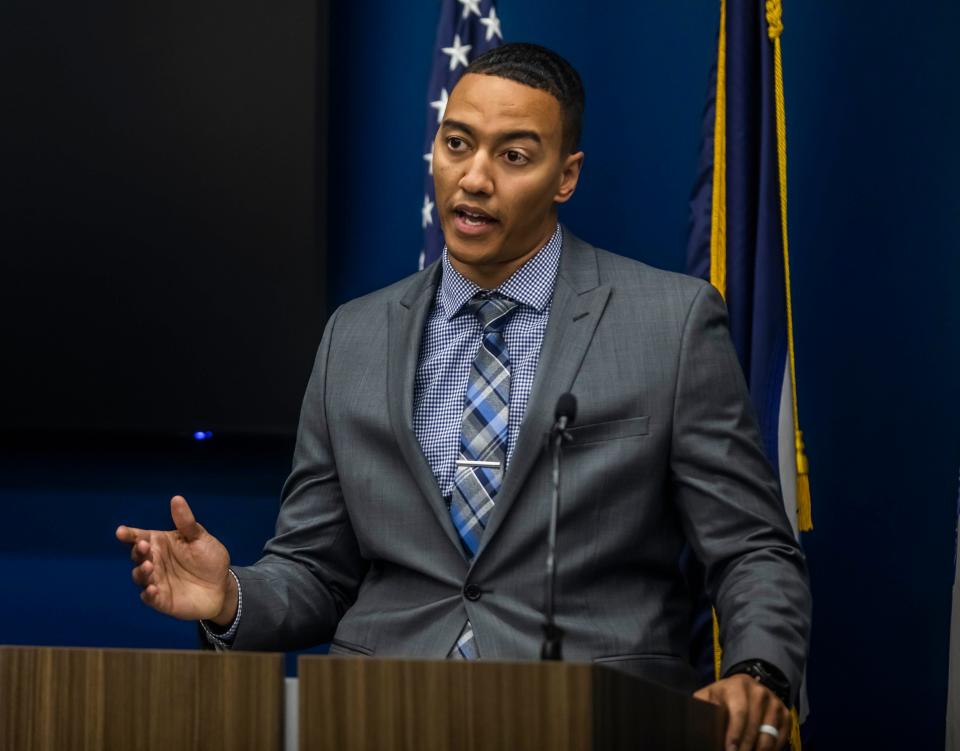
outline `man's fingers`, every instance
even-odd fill
[[[184,539],[189,542],[195,540],[202,534],[203,528],[196,521],[192,511],[186,501],[182,496],[174,496],[171,500],[171,515],[177,530]]]
[[[133,544],[139,539],[143,538],[147,535],[146,531],[138,528],[129,527],[125,525],[121,525],[116,530],[115,534],[117,539],[121,542],[129,544]]]
[[[132,578],[135,583],[142,588],[146,588],[151,582],[151,574],[153,573],[154,567],[150,561],[145,561],[140,565],[135,567],[132,571]]]
[[[788,745],[791,734],[793,730],[793,718],[789,709],[780,701],[774,702],[778,707],[780,722],[776,725],[780,731],[780,735],[779,739],[775,745],[776,750],[783,749]]]
[[[749,717],[749,705],[747,692],[741,683],[728,686],[724,703],[727,708],[729,717],[725,742],[725,748],[729,751],[739,751],[742,747],[742,741]]]
[[[769,706],[766,715],[762,720],[758,732],[756,747],[757,751],[774,751],[780,747],[784,734],[781,729],[779,719],[774,713],[772,717]],[[778,735],[774,735],[769,732],[761,732],[760,728],[773,728],[777,730]]]
[[[146,540],[139,540],[131,546],[131,560],[138,564],[139,564],[148,559],[151,551],[151,544]]]
[[[778,699],[771,698],[768,702],[760,727],[767,726],[777,729],[777,736],[767,732],[759,732],[756,745],[757,751],[774,751],[783,747],[787,742],[790,729],[789,713],[783,703]]]
[[[725,751],[779,751],[788,740],[790,728],[790,715],[783,703],[765,686],[745,675],[736,675],[708,685],[693,694],[694,698],[724,706],[727,712],[727,721],[724,745]],[[778,730],[779,736],[759,732],[762,724]]]
[[[154,584],[150,584],[141,592],[140,597],[144,603],[153,607],[157,607],[157,600],[159,593],[159,588]]]
[[[748,700],[748,706],[747,721],[740,744],[741,751],[753,751],[757,746],[759,730],[762,719],[766,714],[772,693],[759,683],[750,681],[747,688]]]
[[[702,688],[693,694],[693,698],[712,703],[716,705],[722,706],[722,701],[720,697],[716,695],[711,684],[711,685]]]

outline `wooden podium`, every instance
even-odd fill
[[[413,751],[647,749],[710,751],[722,748],[723,714],[717,707],[606,667],[580,663],[423,661],[305,656],[299,659],[299,750],[304,751]],[[283,656],[278,654],[0,647],[0,749],[20,751],[232,751],[236,750],[279,751],[284,747],[284,689]],[[298,748],[297,730],[286,737],[287,749]]]
[[[0,749],[15,751],[110,751],[228,751],[246,749],[253,751],[281,751],[283,727],[283,655],[245,653],[219,655],[212,652],[0,647]]]
[[[657,749],[707,751],[722,750],[724,715],[721,709],[683,694],[606,667],[591,664],[552,662],[490,662],[428,661],[302,656],[299,660],[299,703],[300,751],[353,751],[368,750],[465,751],[499,749],[522,751],[609,749]]]

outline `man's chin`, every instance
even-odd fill
[[[445,241],[449,255],[456,260],[466,264],[483,264],[495,262],[503,253],[502,244],[499,237],[464,235],[451,228],[449,232],[445,233]]]
[[[499,254],[497,247],[491,247],[487,245],[481,246],[472,246],[469,244],[458,244],[453,246],[447,243],[448,254],[452,260],[467,266],[488,266],[497,262]]]

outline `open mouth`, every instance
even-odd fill
[[[455,209],[455,213],[466,226],[479,227],[496,223],[498,221],[486,213],[472,207],[458,206]]]

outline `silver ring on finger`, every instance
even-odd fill
[[[779,731],[776,727],[769,724],[763,724],[759,726],[758,732],[772,736],[775,739],[779,739],[780,735]]]

